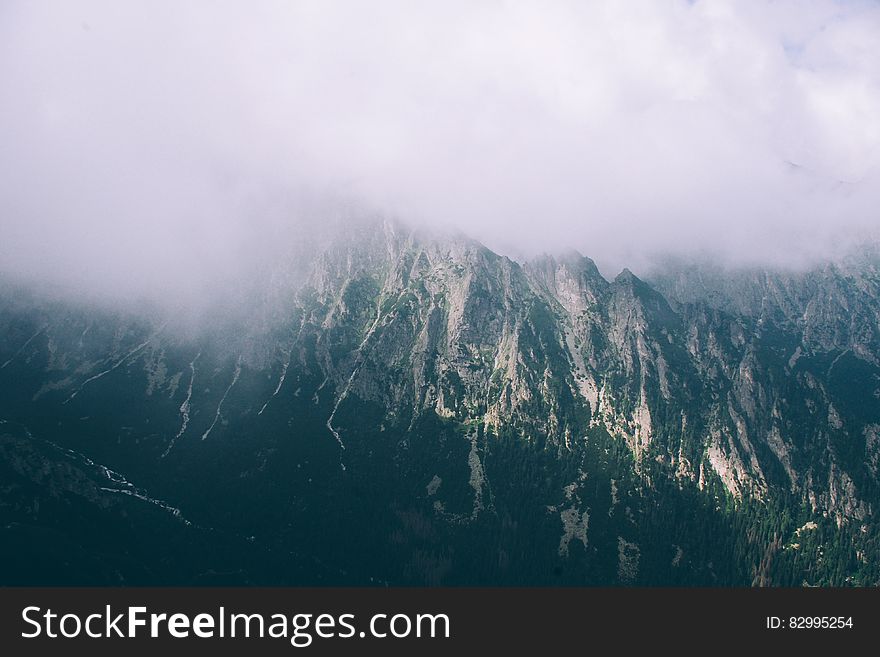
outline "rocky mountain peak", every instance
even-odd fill
[[[561,524],[552,558],[571,558],[576,546],[637,546],[637,506],[687,494],[711,508],[794,505],[816,523],[825,517],[842,531],[871,519],[880,501],[878,421],[880,414],[877,277],[872,267],[822,268],[799,274],[764,271],[727,272],[693,266],[650,276],[650,284],[626,269],[609,283],[591,260],[574,251],[517,263],[466,237],[432,235],[387,222],[354,228],[313,252],[310,274],[296,291],[272,297],[279,306],[257,330],[247,324],[235,338],[180,337],[159,320],[148,322],[30,298],[0,305],[0,414],[63,442],[56,427],[63,426],[87,476],[89,462],[110,461],[114,471],[130,471],[170,492],[187,488],[173,473],[220,460],[225,481],[263,477],[281,453],[302,449],[300,461],[280,464],[284,473],[309,470],[293,498],[305,504],[320,480],[324,496],[353,481],[407,509],[430,481],[429,502],[406,525],[452,534],[504,512],[523,521],[524,500],[542,499],[540,515],[527,521],[540,536],[548,516]],[[531,481],[527,496],[510,488],[520,479]],[[408,488],[412,471],[426,480]],[[121,393],[126,404],[110,404]]]

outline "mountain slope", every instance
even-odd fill
[[[183,330],[174,317],[147,317],[55,300],[8,286],[0,304],[0,411],[4,464],[17,474],[0,498],[6,532],[53,532],[78,545],[84,540],[58,508],[34,503],[42,496],[76,499],[94,519],[115,512],[105,498],[124,496],[151,512],[135,523],[192,546],[171,570],[161,549],[132,551],[123,540],[106,548],[137,563],[112,575],[96,574],[86,555],[69,569],[78,581],[203,581],[459,584],[877,584],[877,512],[880,447],[880,366],[876,360],[880,293],[875,259],[829,266],[801,274],[757,273],[723,275],[696,268],[669,269],[646,283],[627,270],[608,282],[590,260],[574,253],[518,264],[462,236],[437,238],[387,223],[359,227],[315,253],[301,282],[267,290],[243,319],[202,322],[197,331]],[[73,466],[89,465],[82,473],[100,495],[49,483],[31,473]],[[34,465],[22,469],[23,452]]]

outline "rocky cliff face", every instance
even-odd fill
[[[295,544],[299,553],[319,554],[364,576],[419,582],[514,581],[518,561],[542,555],[526,582],[551,583],[560,564],[580,563],[565,582],[752,582],[745,553],[729,556],[726,570],[701,542],[675,523],[696,508],[735,544],[744,531],[761,564],[788,536],[759,537],[763,508],[790,514],[773,532],[791,533],[790,523],[814,517],[862,538],[846,539],[842,552],[864,554],[864,540],[874,540],[880,452],[880,275],[873,255],[800,273],[724,272],[695,267],[671,267],[645,282],[627,270],[608,282],[589,259],[575,253],[518,264],[464,237],[432,238],[387,222],[357,229],[314,255],[307,278],[239,325],[216,324],[184,337],[172,319],[143,319],[47,302],[9,290],[0,309],[0,418],[93,463],[108,462],[107,471],[134,473],[159,494],[131,483],[132,497],[247,541],[248,531],[277,551]],[[300,531],[306,518],[338,544],[349,531],[370,535],[362,559]],[[877,559],[856,556],[839,577],[872,577]],[[215,508],[205,496],[224,480],[241,494]],[[76,485],[91,496],[118,495],[125,486],[109,477],[110,486]],[[235,516],[261,499],[269,509],[260,523]],[[36,522],[32,501],[13,503],[18,523]],[[736,519],[751,508],[751,529],[718,518],[728,504]],[[789,562],[813,564],[798,541]],[[476,544],[485,548],[478,564],[461,555]],[[364,529],[378,512],[385,525]],[[656,518],[654,508],[669,508],[669,516]]]
[[[387,421],[408,424],[425,411],[462,422],[478,422],[493,430],[516,428],[526,440],[537,432],[564,448],[583,437],[586,427],[599,425],[626,441],[637,465],[649,458],[668,465],[673,475],[705,485],[716,478],[732,496],[763,497],[770,487],[789,489],[808,499],[817,511],[859,520],[871,513],[871,501],[855,482],[876,483],[868,438],[880,414],[877,350],[880,298],[876,265],[845,271],[832,264],[800,275],[760,273],[721,279],[723,290],[691,280],[698,272],[671,274],[652,287],[627,270],[608,283],[590,260],[573,252],[562,258],[543,257],[522,266],[467,240],[425,241],[386,229],[384,244],[371,244],[359,259],[334,253],[320,260],[306,289],[315,289],[306,330],[313,332],[324,374],[334,385],[337,406],[353,395],[388,408]],[[849,373],[854,367],[869,386],[858,392],[833,375],[842,362]],[[329,345],[329,336],[351,330],[344,344]],[[846,451],[862,457],[847,460],[834,445],[849,441]]]

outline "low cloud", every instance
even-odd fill
[[[680,2],[254,2],[108,2],[4,2],[0,13],[0,267],[7,274],[121,296],[189,295],[249,271],[319,224],[360,212],[380,212],[417,224],[462,230],[515,257],[574,247],[596,259],[607,271],[646,263],[660,253],[711,253],[730,262],[795,264],[843,249],[854,240],[877,239],[880,192],[880,5],[870,1]]]

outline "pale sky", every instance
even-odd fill
[[[3,1],[0,5],[0,271],[123,295],[196,291],[206,281],[243,270],[284,239],[351,205],[420,225],[460,229],[515,258],[574,247],[597,260],[606,272],[647,262],[657,254],[709,253],[732,262],[791,264],[831,254],[854,240],[876,239],[880,220],[880,2],[855,0],[550,2],[368,2]]]

